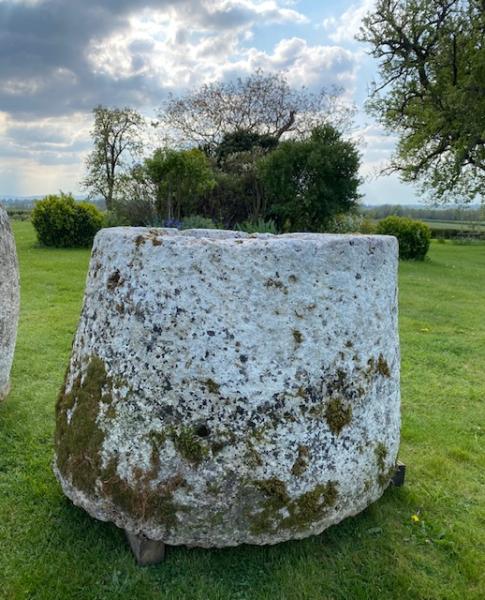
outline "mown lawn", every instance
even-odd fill
[[[136,567],[121,531],[111,524],[96,522],[64,498],[51,470],[54,404],[64,373],[80,309],[89,252],[82,250],[50,250],[37,247],[30,223],[14,223],[21,267],[22,309],[11,396],[0,407],[0,597],[19,599],[152,599],[346,599],[485,599],[485,245],[433,244],[429,262],[401,264],[400,278],[400,324],[401,328],[403,421],[401,458],[408,466],[406,487],[389,489],[382,499],[359,516],[347,520],[315,538],[268,547],[244,547],[222,550],[169,548],[165,564],[147,568]]]

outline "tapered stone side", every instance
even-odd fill
[[[393,476],[399,443],[399,348],[397,332],[397,243],[393,237],[302,234],[275,236],[212,231],[186,231],[137,228],[114,228],[101,231],[95,239],[81,318],[66,378],[57,406],[56,455],[54,470],[67,496],[98,519],[111,521],[134,535],[166,543],[208,547],[274,543],[315,534],[364,508],[380,497]]]
[[[10,388],[10,374],[14,353],[16,339],[19,310],[19,279],[17,258],[14,240],[6,211],[0,206],[0,401],[6,397]]]

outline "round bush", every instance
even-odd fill
[[[86,202],[76,202],[71,194],[61,194],[59,195],[49,195],[37,202],[32,213],[32,222],[35,229],[40,243],[47,246],[65,247],[90,246],[97,231],[103,227],[103,214],[93,205]]]
[[[378,223],[376,230],[377,234],[392,235],[398,239],[399,245],[399,258],[404,259],[424,260],[429,248],[431,237],[431,230],[426,224],[408,218],[395,216],[389,216]]]

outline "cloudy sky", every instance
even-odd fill
[[[390,154],[394,143],[362,110],[376,67],[363,45],[353,40],[362,16],[372,5],[372,0],[299,0],[79,0],[0,0],[0,196],[45,194],[62,190],[79,194],[84,158],[90,147],[91,110],[95,105],[132,106],[150,117],[169,92],[177,93],[202,83],[243,76],[258,68],[284,73],[291,84],[316,89],[334,84],[340,85],[359,108],[356,123],[363,159],[362,174],[367,180],[362,189],[366,203],[409,203],[418,201],[415,191],[392,176],[377,178],[372,176]]]

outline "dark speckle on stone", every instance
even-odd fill
[[[206,332],[209,337],[213,337],[215,334],[216,333],[212,330],[209,330]]]
[[[110,291],[114,291],[123,281],[120,274],[119,270],[115,270],[109,277],[107,283],[107,289]]]
[[[206,424],[201,424],[195,427],[195,434],[200,437],[204,438],[209,436],[210,434],[210,430]]]

